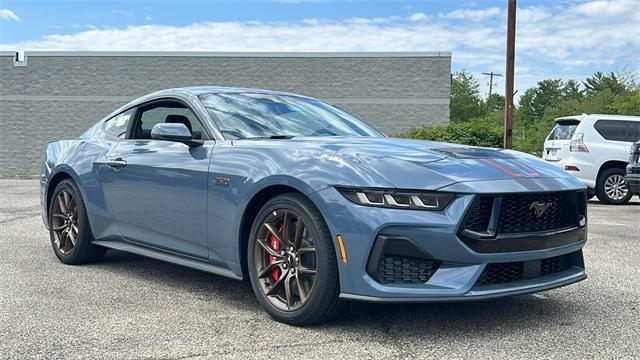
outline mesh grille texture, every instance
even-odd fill
[[[440,263],[431,260],[411,257],[391,255],[385,255],[380,259],[377,276],[380,282],[384,284],[419,284],[426,283],[436,271]]]

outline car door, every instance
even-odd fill
[[[129,131],[128,138],[120,142],[108,155],[107,164],[108,169],[107,192],[121,235],[127,240],[204,259],[208,257],[207,234],[207,187],[209,163],[214,143],[207,134],[201,123],[192,110],[183,103],[175,100],[160,100],[139,107]],[[191,147],[180,142],[151,139],[151,128],[159,122],[181,122],[188,126],[195,138],[200,138],[204,141],[201,146]]]

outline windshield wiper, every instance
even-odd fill
[[[294,137],[294,135],[290,135],[281,134],[277,135],[264,136],[254,137],[248,137],[244,139],[250,140],[254,140],[273,139],[290,139]]]

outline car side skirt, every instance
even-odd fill
[[[183,266],[213,274],[222,276],[237,280],[242,280],[242,277],[236,274],[232,271],[226,268],[219,266],[194,258],[170,252],[139,245],[124,241],[93,241],[92,244],[99,246],[131,253],[151,258]]]

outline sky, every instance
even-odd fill
[[[294,0],[235,1],[223,0],[183,0],[177,1],[155,0],[104,1],[86,0],[0,0],[0,51],[235,51],[290,51],[321,52],[356,51],[452,51],[452,71],[465,69],[478,77],[484,95],[488,90],[489,79],[483,72],[505,73],[506,1],[436,0],[411,1],[393,0],[364,1]],[[589,1],[571,0],[543,1],[519,0],[518,5],[516,39],[516,88],[520,93],[540,80],[550,78],[583,80],[597,70],[635,72],[640,71],[640,0]],[[496,77],[493,88],[503,94],[504,77]]]

